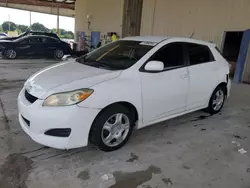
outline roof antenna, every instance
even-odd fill
[[[195,33],[193,32],[190,37],[191,39],[193,37]]]

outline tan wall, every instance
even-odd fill
[[[123,8],[123,4],[124,0],[107,0],[103,1],[97,0],[80,0],[76,1],[75,10],[75,19],[76,31],[86,31],[84,32],[93,31],[101,31],[103,34],[114,31],[114,32],[121,33],[122,22]],[[91,24],[90,25],[90,30],[88,30],[88,24],[87,15],[89,15]]]
[[[195,33],[193,38],[212,41],[220,45],[221,38],[224,31],[241,31],[250,28],[250,24],[249,20],[250,16],[250,0],[190,0],[186,1],[182,0],[144,0],[141,31],[141,35],[155,35],[180,36],[189,37],[193,32]]]

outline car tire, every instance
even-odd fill
[[[226,97],[226,87],[224,86],[218,86],[214,91],[210,99],[208,108],[205,110],[212,115],[215,114],[219,113],[224,105],[224,104]]]
[[[118,149],[125,145],[129,139],[132,133],[133,129],[134,121],[132,117],[133,117],[131,113],[127,108],[122,105],[117,104],[109,107],[105,109],[98,115],[93,124],[91,128],[90,135],[90,142],[99,147],[100,150],[107,152],[113,151]]]
[[[16,59],[17,55],[16,51],[13,49],[6,49],[3,53],[3,57],[7,59]]]
[[[58,49],[57,48],[54,52],[54,58],[57,59],[62,59],[64,55],[64,52],[62,50]]]

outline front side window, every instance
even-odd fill
[[[153,46],[147,45],[146,46],[143,42],[137,41],[129,41],[122,40],[109,44],[94,51],[88,55],[84,57],[78,58],[77,61],[91,66],[95,66],[101,68],[105,68],[117,70],[117,69],[122,70],[126,69],[130,67],[136,63],[139,60],[148,52],[153,48]]]
[[[213,56],[212,53],[208,47],[204,45],[194,44],[189,44],[191,43],[187,44],[187,50],[189,57],[190,65],[195,65],[205,63],[216,61],[215,60]]]
[[[186,63],[184,63],[183,52],[183,47],[182,43],[172,43],[165,46],[155,53],[151,59],[150,60],[160,61],[164,63],[164,68],[172,68],[182,66]]]
[[[38,38],[30,38],[28,40],[30,45],[31,44],[35,44],[40,43],[40,39]]]

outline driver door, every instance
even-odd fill
[[[188,76],[188,72],[184,55],[184,49],[182,43],[171,43],[167,44],[157,51],[148,61],[154,60],[164,62],[164,70],[159,72],[148,72],[145,70],[141,70],[142,95],[143,115],[143,124],[163,119],[169,116],[180,113],[185,111],[186,107],[188,88],[189,81]]]

